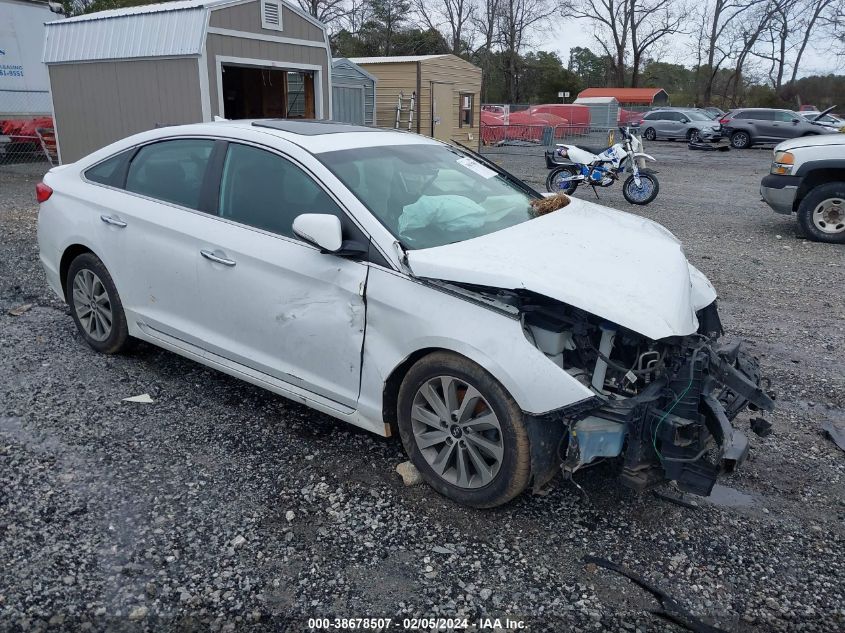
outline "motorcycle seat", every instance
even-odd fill
[[[605,151],[608,147],[601,148],[582,145],[574,145],[579,149],[598,155]]]

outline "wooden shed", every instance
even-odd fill
[[[482,73],[481,69],[453,54],[437,55],[351,58],[352,62],[360,66],[378,79],[378,90],[376,102],[376,118],[380,127],[395,127],[397,106],[400,95],[404,97],[404,109],[401,115],[400,129],[408,129],[408,108],[410,98],[414,95],[414,118],[410,127],[412,131],[444,141],[455,140],[470,145],[477,143],[479,136],[480,96]]]
[[[333,60],[332,85],[332,92],[333,120],[340,122],[361,125],[376,126],[375,106],[377,78],[347,58],[337,58]]]
[[[331,119],[331,56],[325,25],[286,0],[177,0],[170,2],[91,13],[47,24],[44,60],[48,68],[61,160],[68,163],[120,138],[159,126],[210,121],[216,116],[227,118],[286,118]]]

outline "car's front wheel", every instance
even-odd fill
[[[421,359],[409,370],[400,388],[398,403],[398,427],[406,452],[427,483],[440,493],[462,504],[480,508],[494,507],[510,501],[527,487],[530,476],[530,449],[522,411],[504,388],[493,376],[470,360],[450,352],[435,352]]]
[[[656,138],[656,132],[654,128],[650,127],[649,127],[644,131],[643,136],[644,138],[649,141],[654,141]]]
[[[801,202],[798,211],[798,223],[807,236],[816,241],[832,243],[845,243],[845,182],[835,182],[815,187]]]
[[[78,329],[87,343],[98,352],[109,354],[117,353],[125,349],[129,342],[128,327],[119,295],[110,274],[100,259],[92,253],[83,253],[75,258],[70,264],[66,278],[66,300],[70,306],[73,319]]]

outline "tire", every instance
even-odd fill
[[[800,227],[808,237],[815,241],[841,244],[845,244],[845,182],[838,181],[818,186],[811,190],[800,203],[797,214]]]
[[[702,142],[703,140],[700,135],[699,130],[693,129],[688,132],[687,139],[689,143],[695,143]]]
[[[645,140],[652,141],[656,140],[656,133],[655,128],[649,127],[643,132],[643,137]]]
[[[747,132],[743,131],[736,131],[731,135],[730,140],[730,144],[733,148],[738,149],[743,149],[751,147],[752,143],[751,137]]]
[[[659,180],[652,174],[640,172],[639,176],[641,181],[642,186],[644,180],[650,182],[650,194],[644,185],[642,188],[647,190],[643,192],[638,191],[635,180],[633,175],[629,176],[623,184],[623,195],[630,204],[642,205],[646,205],[652,202],[657,196],[659,192]]]
[[[410,368],[400,387],[397,413],[399,433],[409,459],[418,469],[427,483],[439,493],[461,504],[477,508],[489,508],[504,504],[518,495],[527,487],[530,477],[530,447],[522,411],[501,384],[489,373],[468,359],[451,352],[435,352],[423,358]],[[465,403],[470,405],[463,422],[450,413],[459,412]],[[465,401],[469,393],[479,394],[469,402]],[[448,404],[444,393],[451,394],[452,404]]]
[[[79,331],[89,346],[100,353],[109,354],[116,354],[126,349],[129,343],[128,327],[120,297],[109,273],[99,258],[91,253],[83,253],[75,258],[70,264],[66,279],[66,300],[71,310],[72,317]]]
[[[570,195],[577,189],[578,182],[569,181],[566,187],[561,187],[556,178],[562,174],[569,176],[577,176],[579,172],[574,166],[565,166],[556,168],[549,173],[546,180],[546,187],[548,192],[555,193],[562,193]]]

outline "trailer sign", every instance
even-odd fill
[[[0,92],[36,92],[43,93],[49,91],[49,81],[46,65],[41,62],[45,39],[45,22],[52,21],[60,17],[50,11],[46,3],[25,3],[0,0]]]

